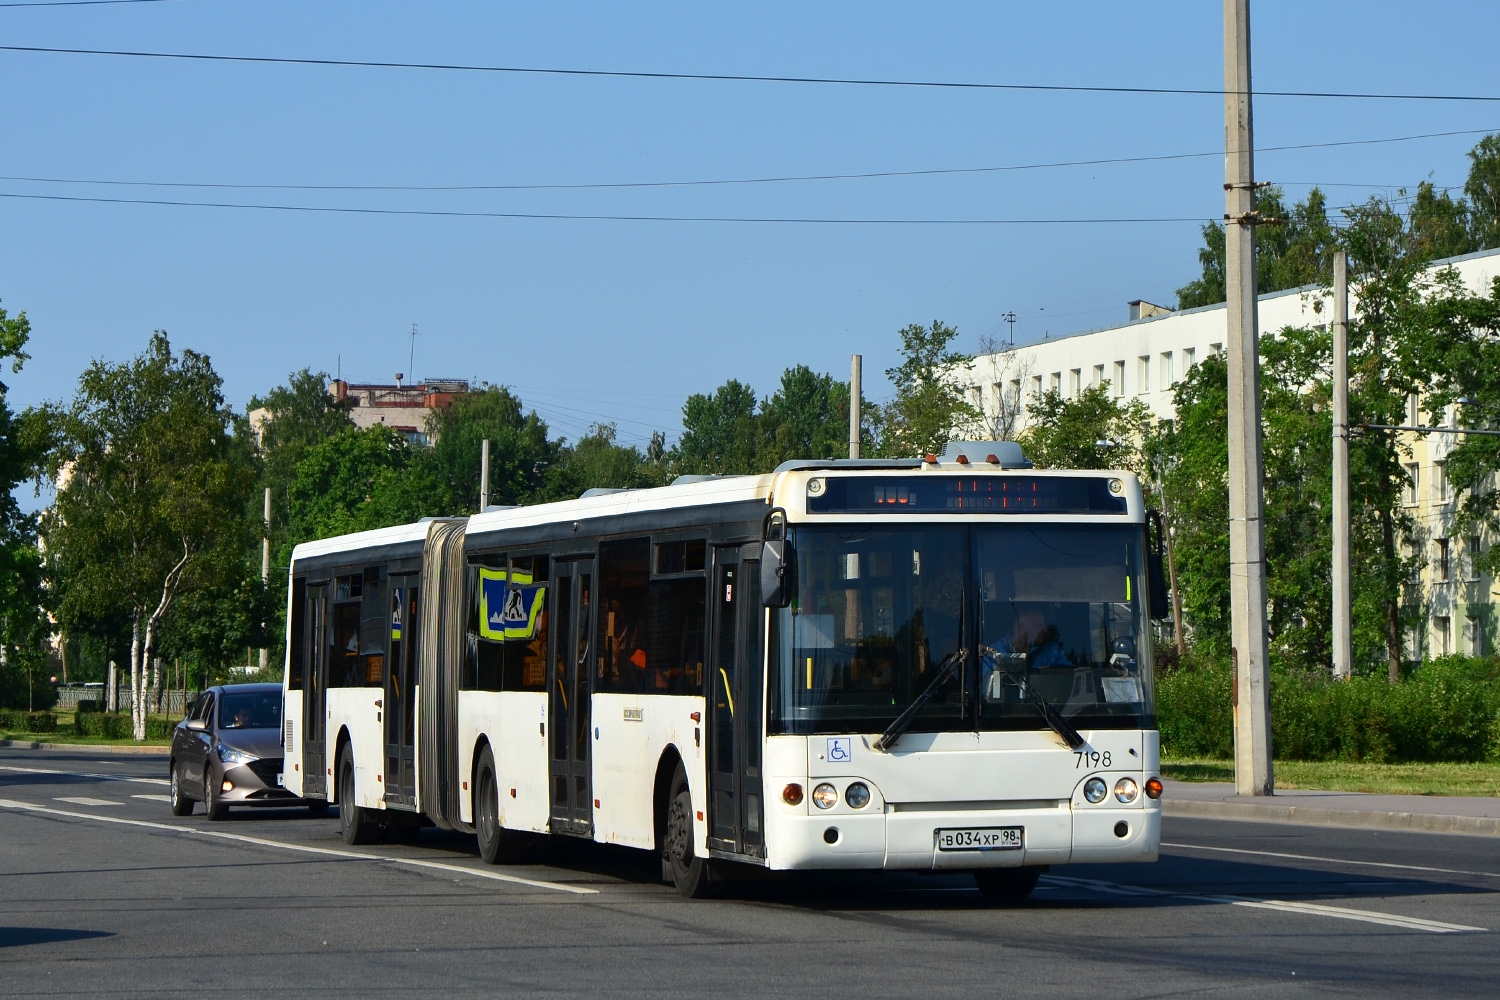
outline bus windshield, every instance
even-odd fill
[[[946,657],[959,650],[964,663],[927,701],[909,731],[1036,730],[1048,728],[1038,702],[1044,701],[1074,728],[1085,729],[1153,728],[1155,724],[1142,589],[1144,585],[1141,526],[1009,525],[879,527],[864,525],[801,527],[791,535],[797,563],[797,594],[790,608],[773,612],[770,732],[797,734],[883,731],[929,684]]]

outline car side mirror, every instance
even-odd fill
[[[780,508],[775,508],[767,514],[763,523],[760,568],[761,597],[763,606],[770,608],[783,608],[788,606],[795,591],[795,555],[786,537],[785,511]],[[780,537],[771,537],[774,531]]]
[[[205,721],[201,719],[189,719],[186,724],[186,728],[191,731],[198,732],[203,732],[207,730],[207,725]]]
[[[1163,550],[1166,527],[1159,511],[1151,510],[1147,512],[1148,522],[1148,545],[1146,558],[1148,581],[1148,613],[1150,618],[1158,621],[1169,617],[1172,611],[1166,574],[1164,569]],[[1151,526],[1155,527],[1155,540],[1151,539]]]

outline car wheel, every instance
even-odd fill
[[[709,874],[706,859],[696,856],[693,832],[693,812],[691,796],[685,772],[679,764],[672,785],[673,792],[668,805],[664,854],[674,884],[679,894],[687,898],[703,898],[709,895]]]
[[[986,899],[993,902],[1011,902],[1025,899],[1034,891],[1040,875],[1046,870],[1042,865],[1017,868],[987,869],[974,872],[974,879],[979,890]]]
[[[491,749],[487,746],[482,752],[476,769],[474,811],[474,822],[481,858],[489,864],[518,864],[524,860],[529,840],[524,834],[502,828],[498,816],[499,795],[497,771]]]
[[[170,805],[172,816],[187,816],[193,813],[193,801],[184,794],[180,772],[180,767],[175,761],[171,763],[170,780]]]
[[[229,810],[229,806],[221,801],[218,789],[218,783],[213,779],[212,766],[205,761],[204,791],[203,802],[208,819],[212,821],[221,821],[227,818]]]
[[[338,798],[341,832],[346,843],[352,845],[368,844],[379,841],[381,832],[378,822],[370,815],[370,811],[355,805],[355,774],[351,753],[346,746],[339,756],[338,775]]]

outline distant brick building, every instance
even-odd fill
[[[355,424],[361,428],[384,425],[404,435],[414,444],[430,444],[427,433],[428,418],[434,411],[449,408],[457,396],[470,392],[467,380],[448,380],[430,379],[418,385],[386,384],[366,384],[335,380],[329,383],[329,393],[337,400],[352,400],[356,403],[349,412]]]

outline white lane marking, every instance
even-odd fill
[[[1164,842],[1162,847],[1248,855],[1306,861],[1313,861],[1336,864],[1353,865],[1445,874],[1459,874],[1495,878],[1500,878],[1500,873],[1403,864],[1354,860],[1286,853]]]
[[[147,794],[132,794],[130,797],[134,799],[146,800],[160,802],[171,802],[171,796],[165,794],[149,793]]]
[[[75,797],[55,797],[54,801],[64,802],[76,805],[93,806],[111,806],[123,804],[114,800],[108,800],[84,796],[77,796]]]
[[[527,878],[437,862],[300,845],[220,831],[199,829],[184,826],[81,813],[41,806],[15,800],[0,799],[0,807],[86,820],[153,829],[226,840],[298,852],[373,862],[382,862],[423,868],[577,894],[597,894],[599,890]]]
[[[1295,901],[1253,899],[1235,896],[1175,892],[1103,881],[1048,875],[1043,879],[1060,885],[1088,889],[1108,894],[1136,896],[1171,897],[1201,902],[1209,902],[1346,919],[1435,933],[1485,932],[1487,928],[1449,923],[1374,911]]]
[[[139,777],[101,773],[64,771],[56,769],[0,765],[0,771],[83,777],[101,780],[120,781],[158,785],[170,785],[169,779]]]

